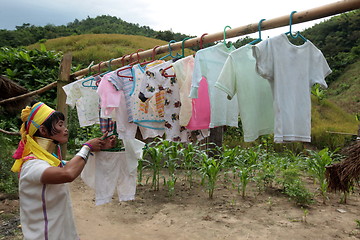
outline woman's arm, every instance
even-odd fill
[[[41,180],[42,184],[58,184],[70,182],[74,181],[80,174],[84,167],[86,163],[87,159],[83,154],[90,151],[90,147],[84,145],[77,155],[76,155],[69,161],[68,161],[64,167],[50,167],[46,169],[42,175]],[[100,151],[104,143],[103,138],[107,135],[106,133],[103,137],[92,139],[87,142],[92,148],[91,151]]]

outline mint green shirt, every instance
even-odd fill
[[[227,94],[229,99],[233,98],[236,93],[237,96],[238,106],[244,134],[244,142],[250,142],[256,140],[261,135],[269,134],[273,133],[274,125],[273,97],[269,82],[265,79],[259,76],[256,71],[256,61],[252,54],[252,45],[246,45],[230,53],[227,59],[216,83],[215,86],[223,91]]]

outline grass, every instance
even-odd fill
[[[330,87],[329,85],[329,90],[327,90],[327,93],[329,100],[337,104],[342,109],[351,114],[355,114],[360,112],[360,60],[348,66],[344,74],[339,77]]]
[[[146,50],[151,49],[158,45],[160,46],[168,44],[166,41],[135,35],[111,34],[85,34],[83,35],[77,35],[47,40],[44,44],[48,50],[60,51],[64,53],[71,52],[73,56],[73,65],[80,64],[87,67],[93,60],[95,64],[100,62],[122,57],[124,55],[133,53],[140,49]],[[30,49],[40,49],[40,42],[27,47]],[[192,51],[186,49],[185,51],[186,55],[192,54]],[[182,53],[179,51],[174,51],[174,55],[177,52]],[[163,56],[161,54],[157,57]]]

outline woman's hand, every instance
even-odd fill
[[[108,133],[107,131],[103,136],[99,138],[95,138],[90,140],[86,142],[86,144],[91,146],[91,151],[94,152],[100,151],[103,147],[104,143],[105,145],[105,140],[103,140],[107,137]]]

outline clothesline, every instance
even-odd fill
[[[344,0],[329,4],[303,11],[294,13],[292,16],[292,23],[294,24],[301,23],[335,15],[360,8],[360,0]],[[199,46],[201,39],[203,43],[211,43],[217,41],[223,40],[224,36],[224,32],[219,32],[217,33],[204,35],[186,40],[187,41],[182,41],[164,45],[156,48],[143,51],[137,53],[138,60],[150,57],[155,53],[156,55],[168,52],[170,48],[175,51],[181,49],[183,44],[186,47],[190,47]],[[82,70],[76,72],[71,75],[71,78],[74,79],[79,76],[85,75],[92,71],[97,71],[106,68],[111,64],[111,66],[118,66],[122,65],[122,62],[128,62],[132,56],[126,55],[119,58],[106,61]],[[258,30],[258,22],[231,29],[226,30],[226,37],[230,38],[242,36],[257,32]],[[263,21],[261,24],[261,30],[267,30],[290,25],[289,24],[289,20],[290,12],[289,14],[279,17]]]

